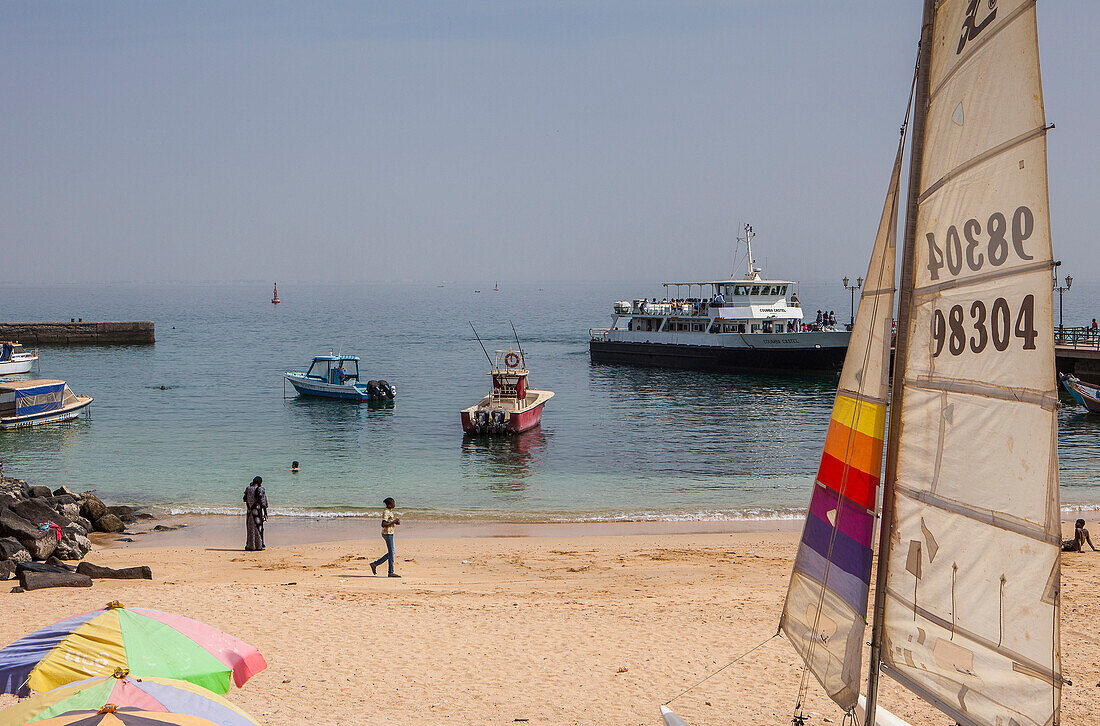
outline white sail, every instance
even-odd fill
[[[1061,688],[1059,638],[1059,513],[1051,270],[1052,256],[1047,188],[1045,130],[1034,0],[944,0],[936,6],[917,225],[908,353],[902,385],[895,494],[887,562],[883,670],[963,725],[1014,726],[1057,724]]]
[[[898,193],[904,140],[900,140],[880,223],[842,371],[808,513],[779,625],[829,696],[847,711],[855,707],[858,697],[873,552],[872,548],[878,486],[880,481],[886,413],[895,272]]]

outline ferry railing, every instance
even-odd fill
[[[1064,327],[1055,329],[1055,345],[1077,349],[1093,349],[1100,350],[1100,330],[1093,329],[1086,327],[1077,327],[1071,328]]]
[[[590,341],[608,341],[610,329],[590,329]]]

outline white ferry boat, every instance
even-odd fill
[[[754,372],[784,374],[840,371],[851,335],[844,327],[812,320],[807,325],[797,294],[797,282],[762,278],[751,254],[752,228],[746,225],[745,232],[747,268],[744,279],[664,283],[665,297],[614,302],[611,327],[590,330],[590,355],[592,362],[727,372]]]

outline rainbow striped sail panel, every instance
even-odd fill
[[[843,368],[805,524],[779,626],[831,698],[847,711],[855,707],[859,694],[861,658],[873,557],[874,526],[878,487],[882,470],[893,312],[896,227],[902,147],[900,142],[886,201]]]

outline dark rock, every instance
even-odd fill
[[[45,564],[60,568],[69,571],[76,571],[76,567],[67,565],[63,562],[56,556],[52,556],[46,559]]]
[[[109,513],[106,505],[96,496],[90,492],[86,492],[81,494],[80,500],[81,504],[81,510],[79,514],[93,522]]]
[[[95,520],[94,525],[96,531],[112,533],[120,533],[125,529],[124,524],[115,514],[107,513]]]
[[[131,543],[135,541],[132,537],[122,537],[124,538],[119,538],[113,541],[118,542],[124,542]]]
[[[35,525],[41,525],[52,521],[63,527],[71,524],[71,520],[40,499],[32,499],[11,505],[8,509]]]
[[[71,523],[79,514],[80,509],[79,504],[73,503],[63,503],[55,506],[56,511]]]
[[[58,558],[62,560],[79,560],[83,558],[91,548],[91,543],[86,536],[74,534],[66,537],[59,542],[54,554]]]
[[[51,535],[35,539],[20,539],[20,541],[30,554],[33,559],[39,561],[43,561],[53,554],[57,547],[58,542],[55,536]]]
[[[23,589],[27,591],[46,588],[61,587],[89,587],[93,584],[90,577],[76,573],[66,572],[57,573],[49,572],[34,572],[26,571],[20,574],[20,582]]]
[[[36,526],[9,508],[0,509],[0,536],[9,537],[15,537],[16,539],[31,538],[37,538],[43,534]]]
[[[51,506],[56,507],[61,504],[71,504],[80,502],[77,497],[66,495],[55,495],[47,498],[46,500]]]
[[[40,485],[27,486],[27,493],[30,498],[42,498],[49,497],[53,495],[52,491],[48,487]]]
[[[97,566],[89,562],[81,562],[75,570],[79,573],[84,574],[96,579],[152,579],[151,570],[148,566],[132,567],[119,569]]]
[[[156,519],[156,516],[146,511],[136,511],[134,514],[135,519],[140,520],[145,520]]]
[[[15,575],[16,568],[15,567],[15,563],[10,560],[0,560],[0,580],[7,580],[12,579]]]
[[[74,525],[82,528],[86,534],[94,530],[92,522],[82,516],[78,516],[72,520]]]
[[[180,529],[180,526],[159,525],[155,525],[152,529],[152,531],[161,532],[170,531],[174,531]]]
[[[23,545],[14,538],[10,537],[0,539],[0,559],[15,561],[29,561],[31,558],[30,554]]]
[[[26,563],[17,563],[16,568],[17,573],[29,572],[52,573],[65,573],[70,571],[65,568],[52,565],[40,562],[28,562]]]
[[[52,492],[56,496],[71,496],[75,502],[79,497],[79,495],[70,489],[64,486],[62,486]]]
[[[4,492],[0,492],[0,508],[8,507],[18,501],[22,501],[22,497],[16,496],[15,494]]]
[[[133,516],[136,510],[132,507],[124,505],[114,505],[112,506],[108,506],[108,512],[112,513],[121,518],[125,516]]]
[[[70,536],[76,534],[87,536],[90,531],[75,522],[67,527],[63,527],[63,536]]]
[[[24,588],[20,586],[17,586],[12,588],[10,592],[14,594],[21,593],[25,592]]]

